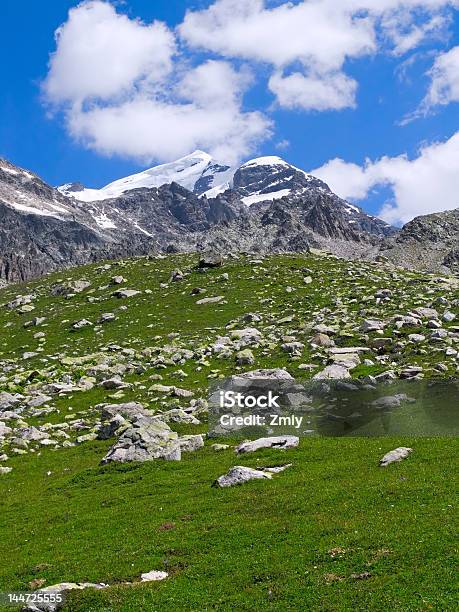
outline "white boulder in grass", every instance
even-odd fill
[[[283,436],[277,436],[261,438],[253,441],[242,442],[236,449],[236,453],[240,454],[249,452],[253,452],[263,448],[286,449],[297,447],[299,443],[299,438],[295,436],[287,435]]]
[[[264,471],[242,466],[233,466],[226,474],[221,476],[214,482],[213,486],[222,488],[239,485],[254,479],[271,479],[273,474]]]
[[[412,448],[404,447],[399,447],[385,454],[382,458],[379,463],[380,467],[385,467],[390,464],[395,462],[399,462],[408,457],[413,450]]]
[[[141,574],[141,582],[158,581],[163,580],[167,578],[169,574],[167,572],[156,570],[149,571],[151,572]]]

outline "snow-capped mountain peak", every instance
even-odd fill
[[[249,160],[238,167],[232,167],[217,162],[207,152],[197,150],[173,162],[162,164],[112,182],[100,189],[85,188],[81,183],[66,184],[58,188],[61,193],[80,201],[89,202],[101,201],[116,198],[132,190],[142,188],[157,188],[167,184],[176,183],[197,195],[209,199],[215,198],[229,190],[237,193],[241,198],[242,202],[248,206],[258,202],[275,200],[313,188],[329,191],[327,185],[277,156],[264,156]]]
[[[242,164],[241,168],[253,166],[274,166],[278,165],[287,166],[291,166],[286,161],[281,158],[277,156],[263,156],[265,157],[260,157],[252,159]]]
[[[226,174],[230,170],[229,166],[219,164],[207,153],[197,150],[192,153],[172,162],[159,165],[143,171],[112,182],[100,189],[81,188],[80,184],[67,184],[58,188],[61,193],[81,201],[96,201],[109,199],[117,197],[128,191],[141,188],[157,188],[163,185],[175,182],[189,190],[199,194],[215,186],[217,180],[219,184],[227,180]]]

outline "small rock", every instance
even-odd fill
[[[197,305],[211,304],[220,303],[223,299],[224,301],[224,296],[215,296],[217,297],[213,297],[203,298],[201,299],[196,302]]]

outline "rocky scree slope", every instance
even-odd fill
[[[289,440],[287,451],[266,440],[235,447],[234,440],[205,439],[209,382],[233,375],[305,379],[341,378],[344,384],[386,382],[389,396],[399,380],[444,379],[458,375],[459,293],[457,280],[397,269],[387,262],[373,263],[312,255],[235,256],[205,264],[192,254],[136,258],[85,266],[0,290],[0,486],[7,523],[15,528],[2,531],[5,552],[0,581],[5,591],[34,589],[76,580],[75,591],[65,604],[72,609],[176,609],[179,598],[190,609],[202,609],[205,593],[210,593],[207,607],[215,606],[215,585],[225,583],[226,569],[214,580],[223,555],[232,552],[230,578],[218,598],[240,607],[272,608],[267,592],[282,577],[277,601],[302,609],[306,596],[313,598],[312,610],[323,610],[325,596],[330,609],[365,607],[370,599],[380,610],[395,602],[394,610],[410,609],[413,590],[403,588],[408,577],[437,609],[453,609],[453,562],[445,569],[445,559],[453,559],[454,526],[453,502],[449,475],[453,476],[454,441],[442,439],[405,440],[356,438]],[[163,589],[142,587],[135,578],[148,568],[168,569]],[[260,596],[253,595],[253,559],[267,576]],[[413,455],[402,466],[377,467],[407,456],[413,447]],[[222,486],[241,484],[224,497],[210,483]],[[321,510],[315,520],[303,521],[312,506]],[[278,508],[288,509],[280,524]],[[91,588],[103,582],[102,593]],[[120,515],[125,529],[120,538]],[[210,542],[203,555],[202,541]]]
[[[0,290],[0,326],[5,332],[0,342],[0,461],[42,446],[58,448],[113,436],[117,429],[128,432],[106,461],[138,460],[147,447],[155,456],[180,458],[180,453],[199,448],[202,439],[181,439],[161,424],[198,425],[207,415],[206,393],[211,380],[255,370],[275,370],[276,376],[324,379],[360,379],[369,384],[396,380],[453,377],[459,372],[459,283],[451,279],[393,269],[391,265],[341,260],[332,256],[270,256],[260,259],[233,257],[212,268],[199,267],[194,254],[140,258],[74,269],[66,275],[56,274],[21,287],[16,285]],[[141,449],[131,448],[131,434],[142,437]],[[154,414],[161,423],[149,421]]]

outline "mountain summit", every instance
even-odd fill
[[[192,153],[172,162],[156,166],[141,172],[114,181],[100,189],[85,188],[81,183],[72,183],[63,185],[57,188],[64,195],[86,202],[104,200],[114,198],[134,189],[147,188],[157,188],[167,184],[176,183],[193,192],[199,194],[229,181],[234,172],[228,165],[219,164],[208,154],[197,149]]]
[[[250,205],[256,202],[279,199],[302,187],[317,186],[329,191],[327,185],[277,156],[268,156],[251,159],[240,166],[232,167],[215,160],[208,153],[198,150],[175,161],[159,165],[138,173],[114,181],[100,189],[85,188],[81,183],[68,183],[57,188],[62,194],[83,202],[100,201],[115,198],[135,189],[160,187],[166,184],[176,183],[197,195],[213,198],[230,189],[238,191],[243,198],[244,205]]]

